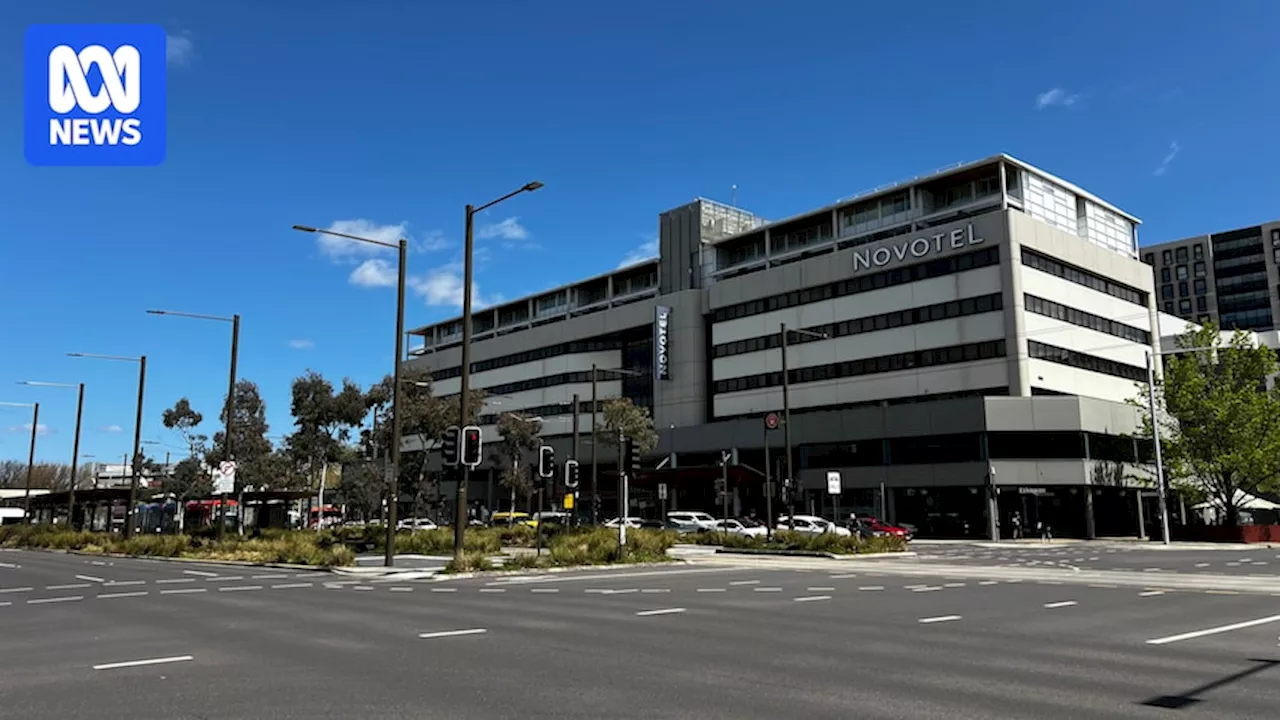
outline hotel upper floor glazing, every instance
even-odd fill
[[[741,209],[701,198],[660,215],[660,257],[473,313],[473,338],[475,342],[672,292],[707,287],[720,280],[898,236],[924,232],[931,227],[1005,209],[1019,211],[1101,247],[1132,258],[1138,258],[1137,219],[1089,192],[1004,153],[975,162],[955,165],[902,182],[885,185],[828,206],[773,223]],[[410,352],[419,354],[458,344],[462,336],[461,317],[411,331],[424,341]]]

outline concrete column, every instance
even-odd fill
[[[1005,219],[1008,242],[1001,250],[1000,269],[1006,330],[1006,351],[1009,379],[1009,392],[1011,396],[1026,397],[1031,395],[1031,382],[1027,352],[1022,280],[1021,273],[1021,248],[1011,222],[1013,211],[1005,210]]]
[[[1143,500],[1140,489],[1134,489],[1135,497],[1137,501],[1137,516],[1138,532],[1137,537],[1140,539],[1147,539],[1145,531]]]
[[[1087,485],[1083,488],[1085,495],[1085,526],[1086,538],[1091,540],[1096,539],[1096,531],[1094,509],[1094,501],[1093,486]]]

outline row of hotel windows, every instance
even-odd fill
[[[564,355],[615,350],[620,350],[624,344],[622,338],[604,338],[563,343],[534,349],[527,351],[471,363],[471,372],[475,373]],[[432,371],[432,379],[439,380],[452,378],[461,376],[461,366]]]
[[[1166,313],[1187,316],[1193,312],[1191,299],[1184,299],[1179,301],[1178,305],[1175,313],[1175,304],[1171,301],[1165,301],[1163,306]],[[1195,311],[1203,313],[1208,312],[1208,306],[1207,297],[1202,296],[1195,298]]]
[[[974,462],[990,459],[1090,459],[1114,462],[1150,462],[1152,455],[1152,442],[1140,438],[1068,431],[988,431],[937,435],[876,439],[853,442],[828,443],[799,446],[800,467],[817,469],[890,465]]]
[[[1207,292],[1207,282],[1203,279],[1196,279],[1193,286],[1196,295],[1205,295]],[[1181,297],[1189,297],[1191,288],[1186,281],[1180,281],[1178,285],[1177,295]],[[1161,289],[1163,299],[1172,299],[1175,297],[1173,284],[1164,284]]]
[[[805,328],[800,332],[793,333],[788,339],[788,344],[793,345],[838,337],[842,337],[984,313],[1002,309],[1002,293],[992,294],[918,307]],[[725,357],[779,348],[782,342],[779,332],[761,336],[715,345],[712,351],[713,358]]]
[[[713,310],[712,322],[723,322],[773,311],[872,291],[878,289],[906,284],[999,264],[999,247],[990,247],[977,251],[865,275],[836,282],[726,306]]]
[[[1147,293],[1117,282],[1091,272],[1035,252],[1024,247],[1022,251],[1022,264],[1080,285],[1144,307],[1147,305]]]
[[[1095,356],[1035,341],[1028,340],[1028,354],[1031,358],[1044,360],[1081,369],[1136,381],[1146,381],[1146,369]]]
[[[1181,264],[1174,267],[1172,271],[1168,265],[1160,269],[1161,278],[1161,282],[1166,283],[1172,282],[1175,276],[1179,280],[1187,280],[1192,272],[1196,278],[1202,278],[1207,276],[1207,267],[1205,261],[1194,262],[1190,273],[1187,265]]]
[[[573,403],[559,403],[532,407],[524,407],[516,411],[510,411],[525,417],[546,417],[568,415],[573,413]],[[493,425],[497,423],[503,413],[492,413],[478,416],[478,422],[482,425]],[[591,400],[579,401],[578,410],[579,415],[590,415],[592,406]],[[603,412],[604,406],[610,401],[598,399],[596,404],[597,412]],[[638,405],[643,405],[641,401],[633,398],[633,402]],[[586,432],[590,432],[589,427]]]
[[[1162,265],[1172,265],[1175,261],[1179,263],[1184,263],[1188,261],[1188,251],[1187,246],[1181,246],[1173,249],[1166,249],[1162,251]],[[1203,260],[1204,256],[1204,248],[1202,243],[1195,243],[1192,247],[1192,253],[1195,260]],[[1143,262],[1149,265],[1154,265],[1154,253],[1150,252],[1143,255]]]
[[[1096,315],[1028,294],[1024,298],[1025,309],[1029,312],[1045,316],[1127,340],[1149,346],[1151,342],[1150,332],[1114,320]]]
[[[795,369],[788,372],[788,383],[804,383],[877,374],[996,358],[1005,356],[1005,341],[1001,340],[989,341],[907,352]],[[776,371],[716,381],[713,390],[715,394],[745,391],[778,386],[782,385],[782,372]]]

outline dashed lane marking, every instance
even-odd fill
[[[726,588],[697,588],[695,592],[703,593],[707,593],[726,592]]]
[[[929,624],[954,621],[962,619],[962,616],[958,615],[944,615],[942,616],[938,616],[925,618],[921,618],[917,621],[922,624]]]
[[[643,617],[673,614],[680,614],[686,612],[686,608],[670,608],[642,611],[637,611],[634,615]]]
[[[195,570],[184,570],[183,572],[186,574],[199,576],[204,577],[217,577],[217,573]]]
[[[87,583],[71,583],[73,584],[50,585],[45,587],[46,590],[59,590],[83,588],[91,587],[91,584]]]
[[[271,585],[272,589],[289,589],[313,587],[314,583],[306,582],[304,583],[292,583]]]
[[[757,579],[755,580],[750,580],[732,581],[728,583],[731,586],[735,586],[758,585],[761,581]]]
[[[431,592],[438,593],[450,593],[457,592],[457,588],[431,588]]]
[[[144,596],[150,594],[146,591],[135,591],[133,592],[107,593],[101,593],[95,596],[98,599],[108,599]]]
[[[985,580],[977,582],[979,586],[988,586],[995,585],[999,583],[999,581],[993,580]]]
[[[531,593],[559,593],[559,588],[531,588]]]
[[[193,656],[186,655],[184,656],[176,656],[102,664],[92,666],[94,670],[104,670],[124,668],[181,662],[190,661],[194,660]]]
[[[62,597],[48,598],[29,600],[25,602],[28,604],[45,604],[65,602],[78,601],[83,600],[84,596],[66,596]]]
[[[413,592],[414,589],[411,587],[392,587],[388,589],[392,592]]]
[[[862,586],[857,589],[860,591],[880,591],[884,590],[884,586]]]
[[[1150,597],[1157,596],[1165,594],[1165,590],[1150,590],[1139,593],[1139,597]]]
[[[195,582],[195,578],[179,578],[175,579],[161,579],[156,581],[157,584],[169,584],[188,583]]]
[[[487,593],[503,593],[507,591],[502,588],[480,588],[478,592]]]
[[[823,601],[832,599],[832,596],[828,595],[815,595],[813,596],[807,596],[794,598],[794,602],[804,602]]]
[[[421,639],[430,639],[451,637],[483,634],[487,633],[487,629],[479,628],[472,629],[419,633],[418,637]]]
[[[1159,638],[1148,640],[1146,644],[1159,645],[1242,629],[1259,625],[1280,621],[1280,614],[1267,617],[1205,629]]]
[[[160,590],[160,594],[165,595],[188,594],[199,593],[204,593],[208,591],[207,588],[183,588],[179,589]]]
[[[104,579],[99,577],[84,575],[75,575],[76,579],[88,581],[91,582],[104,583],[107,581]]]
[[[1063,601],[1046,603],[1042,606],[1047,609],[1055,609],[1069,607],[1077,605],[1077,601],[1072,601]]]
[[[781,592],[783,588],[779,587],[757,587],[752,589],[755,592]]]
[[[264,586],[256,585],[246,585],[244,586],[240,586],[220,587],[218,591],[222,592],[243,591],[262,590]]]
[[[104,584],[109,587],[130,586],[143,585],[147,582],[143,580],[136,580],[134,581],[110,581]]]
[[[33,590],[33,587],[15,587],[11,588],[0,588],[0,594],[29,592]]]
[[[209,579],[209,582],[236,581],[245,580],[244,576],[217,576]]]
[[[288,574],[261,574],[251,576],[251,579],[285,579],[289,577]]]
[[[834,587],[819,586],[809,587],[805,588],[809,592],[828,592],[836,590]]]

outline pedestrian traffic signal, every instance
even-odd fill
[[[441,439],[442,455],[443,466],[452,467],[459,465],[459,442],[460,429],[457,425],[446,428]]]
[[[461,463],[467,467],[474,468],[481,463],[482,453],[482,440],[481,429],[476,426],[467,426],[462,428],[461,453]]]
[[[579,485],[579,464],[577,460],[571,459],[565,462],[564,473],[565,471],[564,483],[566,488],[570,490],[575,490]]]
[[[538,474],[541,478],[550,478],[554,476],[555,472],[555,456],[554,449],[548,445],[542,445],[539,449]]]
[[[621,470],[633,479],[637,478],[640,470],[640,453],[634,441],[629,438],[624,438],[622,446]]]

